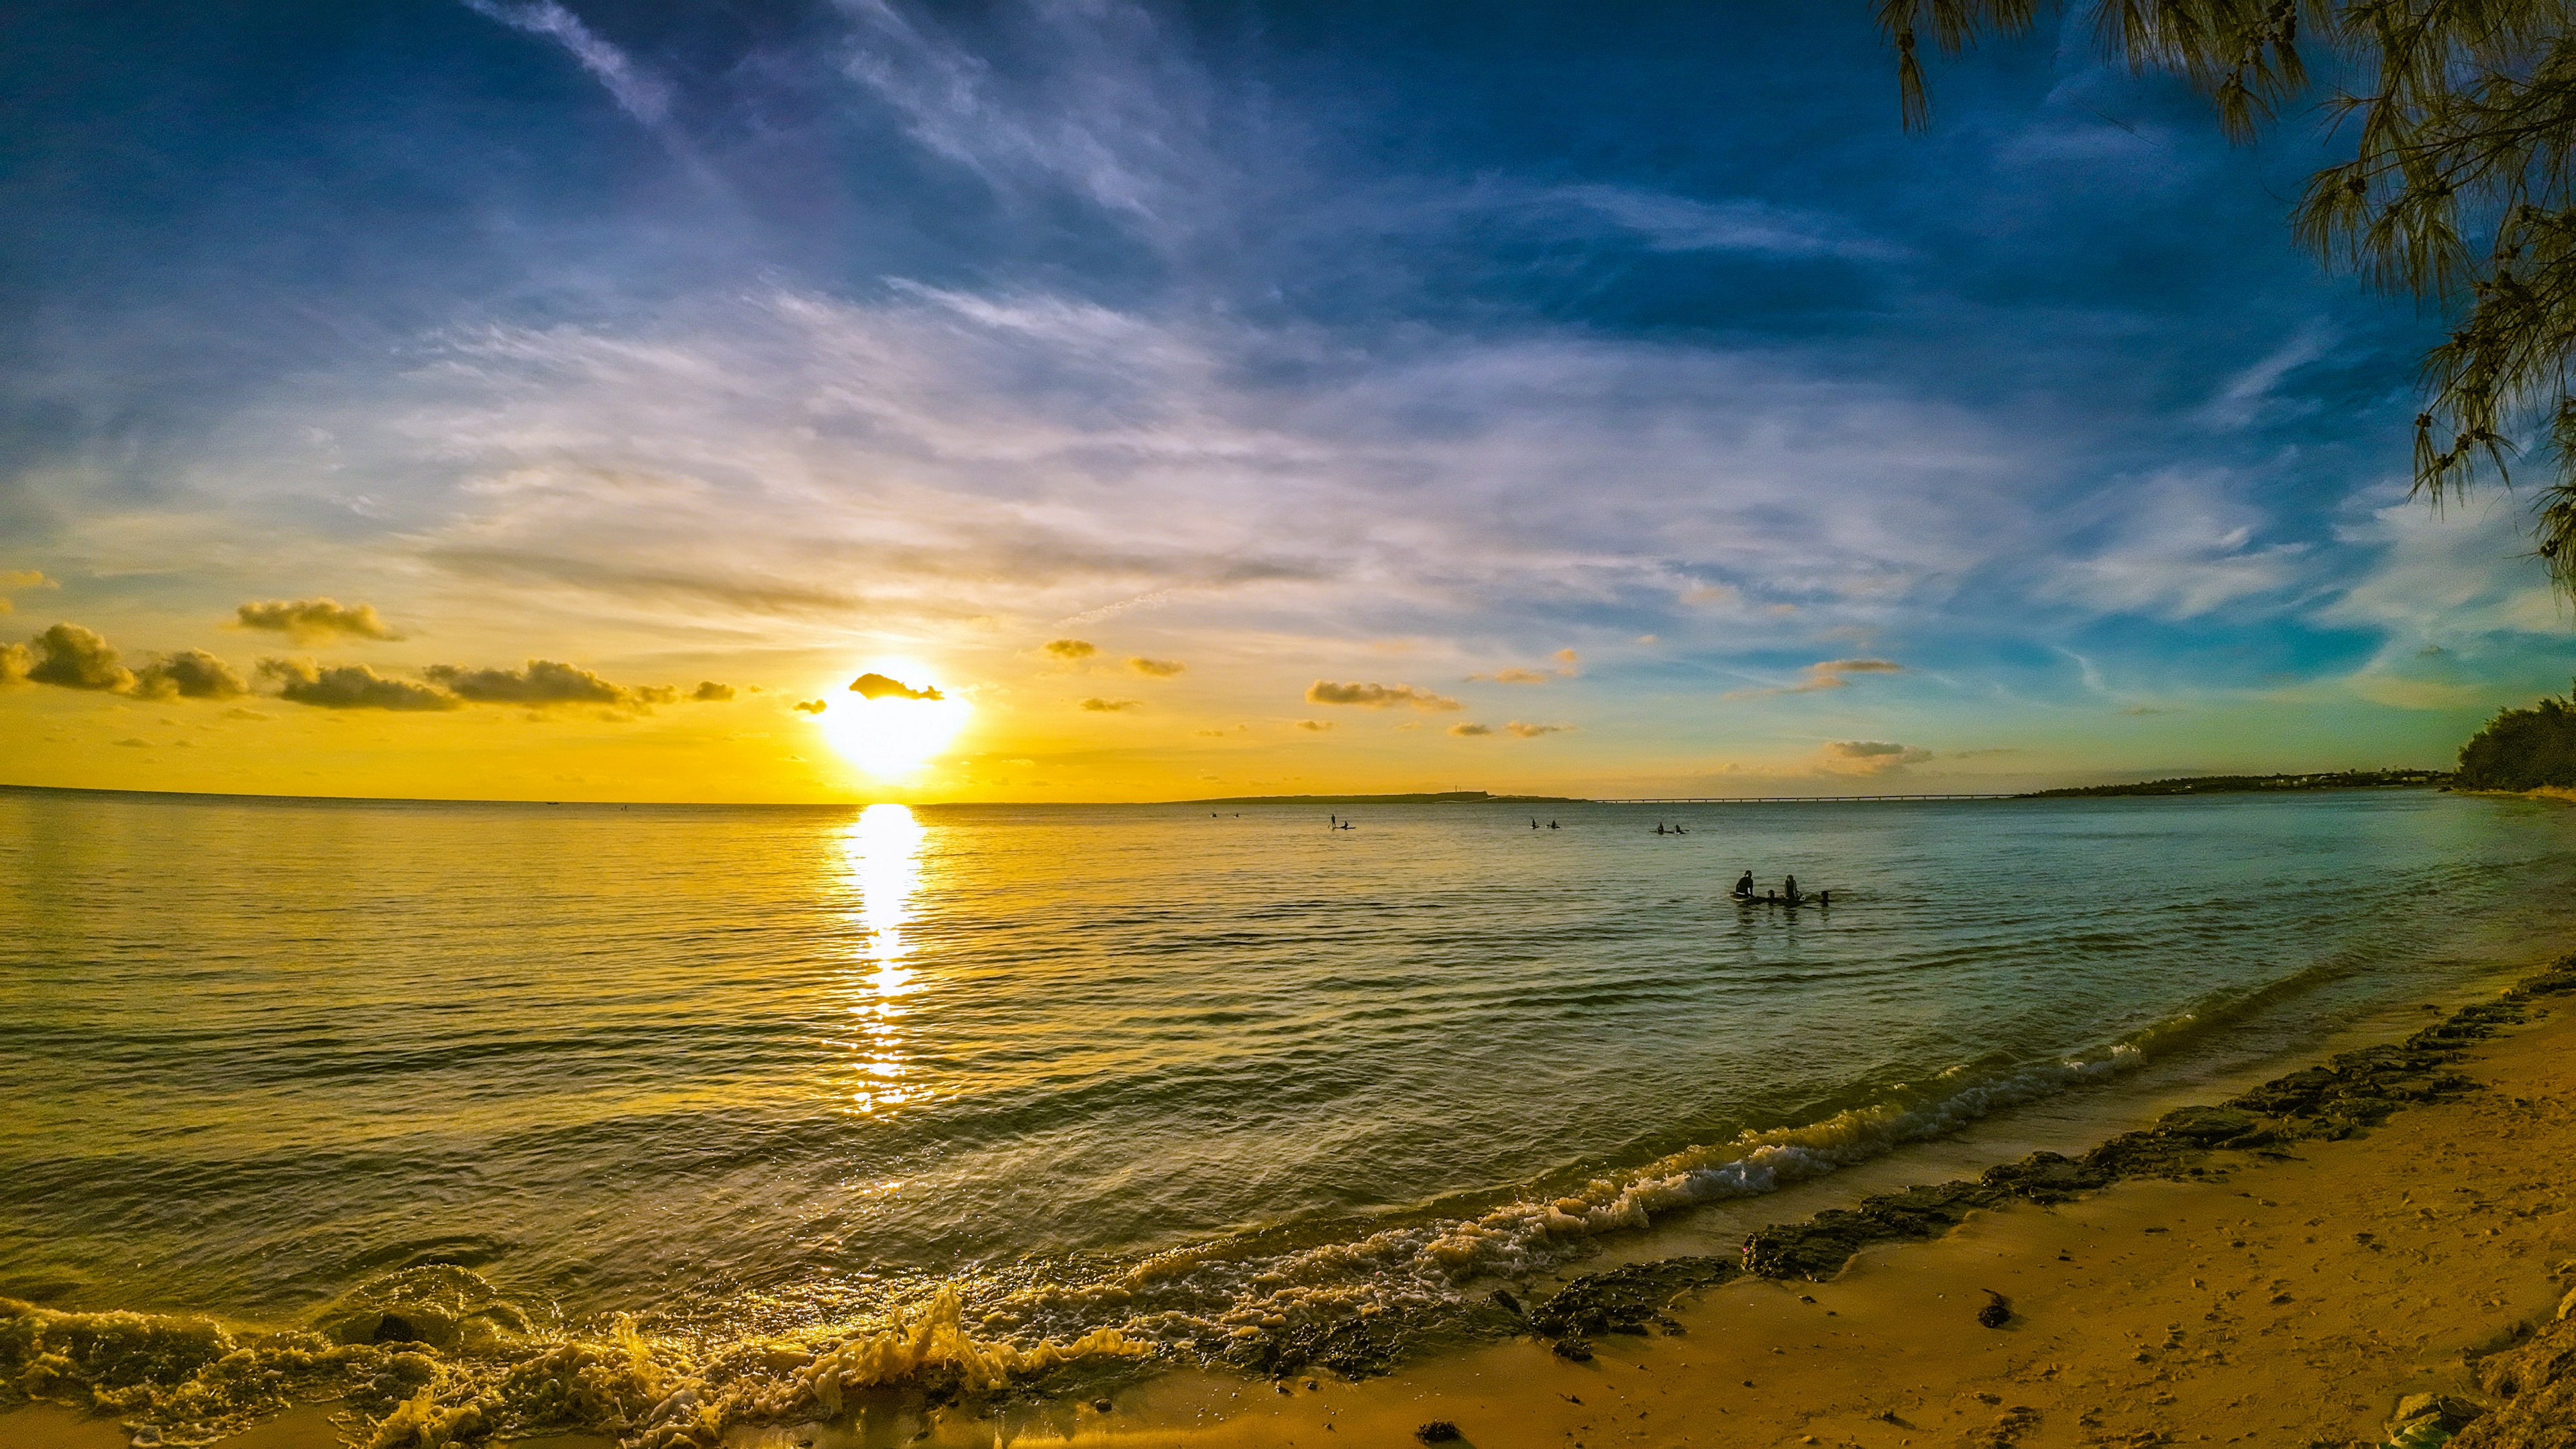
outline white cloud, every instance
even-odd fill
[[[2220,474],[2169,472],[2136,486],[2105,489],[2120,511],[2111,524],[2112,542],[2089,555],[2064,562],[2038,588],[2042,596],[2107,611],[2144,614],[2175,620],[2197,618],[2230,603],[2282,589],[2299,579],[2307,546],[2299,542],[2257,545],[2253,540],[2266,519],[2259,510],[2229,492],[2242,483]]]

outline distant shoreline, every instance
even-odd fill
[[[1470,791],[1233,796],[1131,801],[1057,800],[899,802],[923,808],[1115,808],[1374,805],[1649,805],[2023,800],[2242,793],[2280,793],[2359,789],[2454,789],[2450,771],[2388,770],[2244,776],[2179,777],[2131,783],[1991,794],[1935,793],[1837,796],[1643,797],[1579,797]],[[827,811],[865,808],[872,801],[782,801],[554,800],[529,798],[382,796],[167,790],[0,783],[0,794],[78,795],[211,802],[496,806],[577,809],[677,809]],[[2556,786],[2525,792],[2460,792],[2567,799],[2571,792]]]

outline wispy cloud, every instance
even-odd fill
[[[1823,661],[1807,666],[1806,677],[1796,683],[1773,687],[1731,691],[1724,697],[1732,699],[1751,699],[1843,689],[1851,684],[1850,676],[1856,674],[1893,673],[1903,672],[1906,667],[1889,659],[1847,658]]]
[[[473,12],[526,33],[542,36],[557,43],[607,90],[620,107],[637,120],[658,125],[668,117],[673,95],[668,83],[646,71],[622,50],[599,36],[557,0],[463,0]]]
[[[1602,184],[1580,184],[1549,189],[1531,196],[1527,204],[1538,209],[1594,219],[1658,252],[1752,252],[1797,257],[1829,256],[1883,261],[1904,255],[1904,249],[1823,214],[1758,199],[1703,200],[1638,187]]]

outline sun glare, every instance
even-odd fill
[[[815,720],[835,750],[845,759],[876,778],[897,778],[918,770],[949,744],[965,723],[971,708],[960,700],[910,698],[894,696],[871,699],[846,689],[825,694],[826,708]]]

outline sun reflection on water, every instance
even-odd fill
[[[856,960],[848,976],[855,1038],[841,1044],[854,1051],[845,1091],[854,1111],[874,1116],[927,1095],[925,1087],[909,1082],[902,1019],[908,1014],[902,1000],[916,988],[915,972],[909,964],[905,932],[920,883],[922,846],[927,832],[904,804],[883,803],[869,806],[841,837],[846,882],[857,901],[851,917],[859,932]]]

